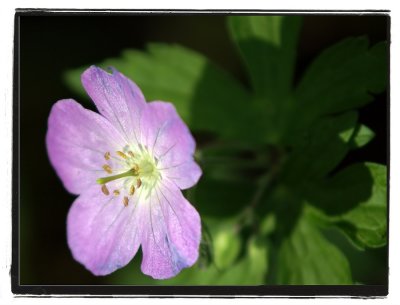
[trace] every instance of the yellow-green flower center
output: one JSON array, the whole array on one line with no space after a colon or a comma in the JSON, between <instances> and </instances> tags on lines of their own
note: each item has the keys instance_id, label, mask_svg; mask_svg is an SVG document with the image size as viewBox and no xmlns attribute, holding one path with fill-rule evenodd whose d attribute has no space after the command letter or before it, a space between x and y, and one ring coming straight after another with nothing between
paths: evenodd
<instances>
[{"instance_id":1,"label":"yellow-green flower center","mask_svg":"<svg viewBox=\"0 0 400 305\"><path fill-rule=\"evenodd\" d=\"M158 169L157 168L157 160L149 153L147 149L140 146L135 153L127 146L121 151L117 151L115 156L108 152L104 153L104 157L107 162L102 168L107 173L111 175L96 179L97 184L102 185L101 190L105 195L109 195L110 193L107 187L107 183L120 179L124 179L123 187L128 195L123 198L124 205L127 206L129 201L129 196L133 196L136 189L140 187L149 195L161 177ZM117 174L112 175L113 171L109 161L112 159L117 162L120 166ZM121 191L117 189L112 192L116 196L120 195Z\"/></svg>"}]
</instances>

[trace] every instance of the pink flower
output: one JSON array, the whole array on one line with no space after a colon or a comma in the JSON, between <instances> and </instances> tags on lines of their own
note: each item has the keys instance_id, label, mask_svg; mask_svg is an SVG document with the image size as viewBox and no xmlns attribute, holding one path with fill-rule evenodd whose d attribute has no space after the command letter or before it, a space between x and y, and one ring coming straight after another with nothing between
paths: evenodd
<instances>
[{"instance_id":1,"label":"pink flower","mask_svg":"<svg viewBox=\"0 0 400 305\"><path fill-rule=\"evenodd\" d=\"M172 278L184 268L192 266L197 261L201 232L200 217L195 209L183 196L181 190L189 188L196 184L202 173L200 168L194 161L195 142L189 130L170 103L158 101L147 103L138 86L114 69L111 74L93 65L82 74L82 82L85 89L94 102L100 114L86 109L72 99L58 101L52 108L49 118L46 140L48 153L51 163L68 191L79 196L74 202L69 212L67 222L67 233L68 243L74 258L96 275L106 275L128 264L141 246L143 253L142 272L157 279Z\"/></svg>"}]
</instances>

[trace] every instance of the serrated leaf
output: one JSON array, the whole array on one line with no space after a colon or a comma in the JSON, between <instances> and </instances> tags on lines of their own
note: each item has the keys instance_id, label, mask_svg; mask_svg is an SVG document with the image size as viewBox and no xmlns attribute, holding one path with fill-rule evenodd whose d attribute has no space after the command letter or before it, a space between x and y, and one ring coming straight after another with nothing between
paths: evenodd
<instances>
[{"instance_id":1,"label":"serrated leaf","mask_svg":"<svg viewBox=\"0 0 400 305\"><path fill-rule=\"evenodd\" d=\"M383 91L386 86L387 63L386 42L379 43L370 48L367 37L359 37L357 38L349 38L329 48L320 54L309 67L295 90L295 97L297 104L293 116L293 130L300 130L311 123L318 116L335 113L357 108L362 106L373 100L373 98L370 93L378 93Z\"/></svg>"},{"instance_id":2,"label":"serrated leaf","mask_svg":"<svg viewBox=\"0 0 400 305\"><path fill-rule=\"evenodd\" d=\"M298 220L291 233L283 240L280 248L278 254L277 278L278 284L291 285L333 285L352 284L352 278L348 260L338 248L327 240L324 237L314 225L303 215Z\"/></svg>"},{"instance_id":3,"label":"serrated leaf","mask_svg":"<svg viewBox=\"0 0 400 305\"><path fill-rule=\"evenodd\" d=\"M298 37L302 19L298 16L231 16L228 20L232 38L239 49L248 70L254 93L254 107L260 115L260 119L263 123L260 135L263 135L266 142L271 143L280 143L290 121L288 113L292 113L295 102L292 97L292 81L296 56L296 49Z\"/></svg>"},{"instance_id":4,"label":"serrated leaf","mask_svg":"<svg viewBox=\"0 0 400 305\"><path fill-rule=\"evenodd\" d=\"M341 215L349 211L361 203L366 201L370 198L373 180L368 167L361 163L359 164L352 165L341 171L332 177L319 181L309 181L305 186L305 194L308 202L322 210L328 215Z\"/></svg>"},{"instance_id":5,"label":"serrated leaf","mask_svg":"<svg viewBox=\"0 0 400 305\"><path fill-rule=\"evenodd\" d=\"M349 112L337 116L321 119L311 126L308 132L296 140L296 145L287 162L284 169L284 179L291 184L296 184L308 179L317 179L323 177L337 166L347 153L349 149L348 143L354 131L357 119L357 113L353 112Z\"/></svg>"},{"instance_id":6,"label":"serrated leaf","mask_svg":"<svg viewBox=\"0 0 400 305\"><path fill-rule=\"evenodd\" d=\"M365 163L370 172L372 179L371 194L369 198L341 217L341 221L336 222L337 225L344 230L351 239L356 243L365 247L380 247L386 245L387 241L387 178L386 167L382 165L370 163Z\"/></svg>"},{"instance_id":7,"label":"serrated leaf","mask_svg":"<svg viewBox=\"0 0 400 305\"><path fill-rule=\"evenodd\" d=\"M372 163L360 163L348 167L331 178L319 183L309 183L306 191L307 195L307 200L326 214L331 222L339 228L359 247L380 247L385 245L387 240L387 227L386 168L385 166Z\"/></svg>"},{"instance_id":8,"label":"serrated leaf","mask_svg":"<svg viewBox=\"0 0 400 305\"><path fill-rule=\"evenodd\" d=\"M179 113L192 130L209 131L226 138L242 138L249 141L258 140L262 134L258 132L265 122L260 118L260 114L252 107L253 100L243 86L227 73L212 63L201 54L178 45L158 44L149 44L147 52L132 50L125 50L119 58L109 59L97 65L103 68L113 66L138 84L144 93L147 100L162 100L172 102L176 107ZM80 83L80 75L86 67L82 67L65 73L65 79L68 86L79 94L83 93Z\"/></svg>"},{"instance_id":9,"label":"serrated leaf","mask_svg":"<svg viewBox=\"0 0 400 305\"><path fill-rule=\"evenodd\" d=\"M298 36L301 24L301 17L297 16L231 16L229 19L229 28L233 39L240 50L249 72L256 95L264 97L272 104L279 97L283 97L291 91L292 79L293 74Z\"/></svg>"}]
</instances>

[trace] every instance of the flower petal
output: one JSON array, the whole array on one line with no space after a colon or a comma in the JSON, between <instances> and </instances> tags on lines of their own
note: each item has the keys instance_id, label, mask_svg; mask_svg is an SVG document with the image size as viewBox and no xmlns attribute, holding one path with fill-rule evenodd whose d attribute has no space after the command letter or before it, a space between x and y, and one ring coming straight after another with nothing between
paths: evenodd
<instances>
[{"instance_id":1,"label":"flower petal","mask_svg":"<svg viewBox=\"0 0 400 305\"><path fill-rule=\"evenodd\" d=\"M143 94L137 85L113 68L111 74L95 66L91 66L81 76L83 86L96 105L100 113L105 117L125 136L125 140L130 143L137 143L137 136L140 114L146 104Z\"/></svg>"},{"instance_id":2,"label":"flower petal","mask_svg":"<svg viewBox=\"0 0 400 305\"><path fill-rule=\"evenodd\" d=\"M137 203L137 200L131 200L127 207L124 206L121 196L115 197L111 195L106 197L100 190L100 186L93 186L89 190L78 197L73 204L69 212L67 222L67 233L68 243L74 258L82 264L95 275L106 275L126 265L135 255L140 245L141 215L140 207Z\"/></svg>"},{"instance_id":3,"label":"flower petal","mask_svg":"<svg viewBox=\"0 0 400 305\"><path fill-rule=\"evenodd\" d=\"M157 279L164 279L172 277L179 273L183 269L191 266L197 261L201 234L201 226L199 214L183 196L180 190L173 183L168 183L155 190L147 203L148 209L145 218L145 225L142 240L143 259L141 267L142 272Z\"/></svg>"},{"instance_id":4,"label":"flower petal","mask_svg":"<svg viewBox=\"0 0 400 305\"><path fill-rule=\"evenodd\" d=\"M141 143L147 147L157 158L162 159L169 157L178 160L185 160L191 157L195 150L195 142L189 130L176 111L175 107L170 103L158 101L148 103L148 104L141 117Z\"/></svg>"},{"instance_id":5,"label":"flower petal","mask_svg":"<svg viewBox=\"0 0 400 305\"><path fill-rule=\"evenodd\" d=\"M101 167L105 164L104 155L107 151L114 150L123 146L124 140L120 134L105 118L98 114L89 110L85 109L79 104L72 100L60 100L52 108L48 122L48 129L46 137L46 143L49 157L52 164L67 190L72 193L79 194L86 190L89 186L95 184L98 177L104 174Z\"/></svg>"},{"instance_id":6,"label":"flower petal","mask_svg":"<svg viewBox=\"0 0 400 305\"><path fill-rule=\"evenodd\" d=\"M162 172L162 176L167 178L173 180L176 185L182 190L187 189L195 185L198 181L202 175L202 171L198 164L192 159L181 163L177 162L172 162L170 166L165 167L161 167L160 170Z\"/></svg>"},{"instance_id":7,"label":"flower petal","mask_svg":"<svg viewBox=\"0 0 400 305\"><path fill-rule=\"evenodd\" d=\"M188 128L178 115L174 106L169 103L156 101L150 103L142 113L141 122L141 141L147 148L158 159L159 163L158 167L162 170L168 171L167 175L172 179L174 179L176 183L181 189L185 189L194 185L198 180L202 173L200 167L193 161L193 154L195 150L195 142Z\"/></svg>"}]
</instances>

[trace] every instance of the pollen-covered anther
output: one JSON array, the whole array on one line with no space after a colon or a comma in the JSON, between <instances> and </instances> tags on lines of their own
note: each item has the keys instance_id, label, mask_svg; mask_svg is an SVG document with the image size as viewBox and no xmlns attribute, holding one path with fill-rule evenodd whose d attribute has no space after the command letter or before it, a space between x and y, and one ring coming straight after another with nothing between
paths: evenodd
<instances>
[{"instance_id":1,"label":"pollen-covered anther","mask_svg":"<svg viewBox=\"0 0 400 305\"><path fill-rule=\"evenodd\" d=\"M133 185L132 184L129 190L129 195L132 196L134 194L135 190L135 186Z\"/></svg>"},{"instance_id":2,"label":"pollen-covered anther","mask_svg":"<svg viewBox=\"0 0 400 305\"><path fill-rule=\"evenodd\" d=\"M123 203L125 207L127 207L129 202L129 198L125 196L123 199Z\"/></svg>"},{"instance_id":3,"label":"pollen-covered anther","mask_svg":"<svg viewBox=\"0 0 400 305\"><path fill-rule=\"evenodd\" d=\"M121 151L118 151L115 153L119 154L117 155L124 159L127 159L128 157L126 154Z\"/></svg>"},{"instance_id":4,"label":"pollen-covered anther","mask_svg":"<svg viewBox=\"0 0 400 305\"><path fill-rule=\"evenodd\" d=\"M138 188L142 185L142 182L140 178L138 178L136 182L137 189Z\"/></svg>"},{"instance_id":5,"label":"pollen-covered anther","mask_svg":"<svg viewBox=\"0 0 400 305\"><path fill-rule=\"evenodd\" d=\"M106 152L104 155L105 160L110 160L111 155L110 152Z\"/></svg>"},{"instance_id":6,"label":"pollen-covered anther","mask_svg":"<svg viewBox=\"0 0 400 305\"><path fill-rule=\"evenodd\" d=\"M108 189L106 185L104 183L101 188L101 189L104 194L108 196L110 194Z\"/></svg>"},{"instance_id":7,"label":"pollen-covered anther","mask_svg":"<svg viewBox=\"0 0 400 305\"><path fill-rule=\"evenodd\" d=\"M120 195L120 191L118 190L114 190L113 192L114 196L116 196Z\"/></svg>"},{"instance_id":8,"label":"pollen-covered anther","mask_svg":"<svg viewBox=\"0 0 400 305\"><path fill-rule=\"evenodd\" d=\"M113 173L112 172L112 169L109 165L105 164L102 168L109 174Z\"/></svg>"}]
</instances>

